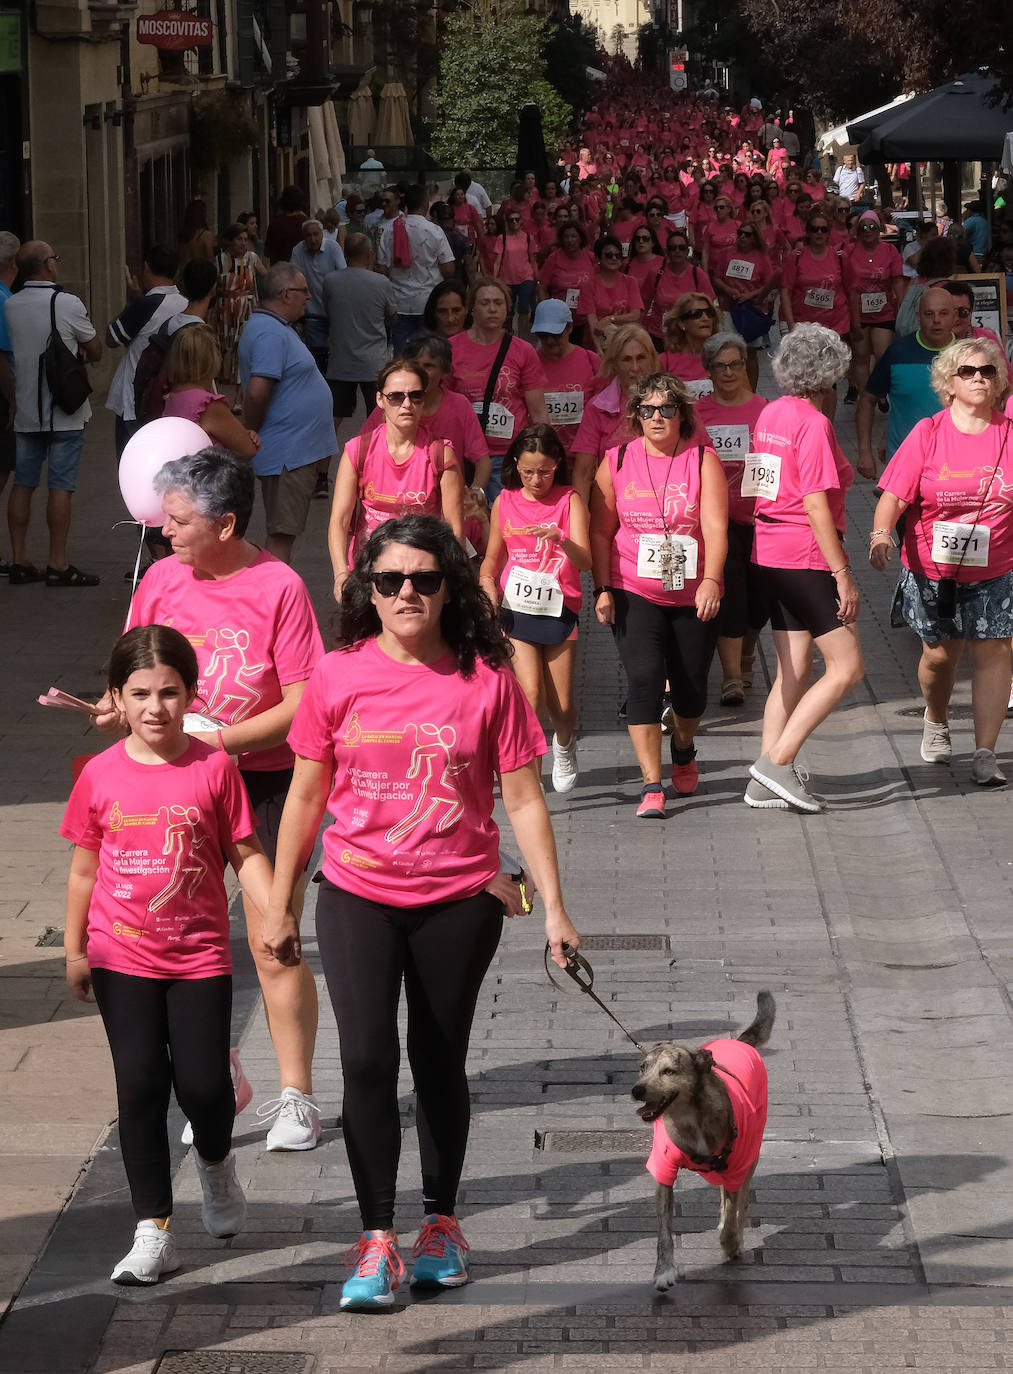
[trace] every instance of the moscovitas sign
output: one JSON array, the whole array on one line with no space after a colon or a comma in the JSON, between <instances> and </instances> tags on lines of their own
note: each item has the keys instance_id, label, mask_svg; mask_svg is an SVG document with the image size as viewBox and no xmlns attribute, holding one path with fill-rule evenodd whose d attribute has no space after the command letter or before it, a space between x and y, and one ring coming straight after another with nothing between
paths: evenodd
<instances>
[{"instance_id":1,"label":"moscovitas sign","mask_svg":"<svg viewBox=\"0 0 1013 1374\"><path fill-rule=\"evenodd\" d=\"M162 50L181 50L210 45L213 40L213 24L210 19L186 12L166 9L151 15L139 16L136 22L136 35L139 43L153 45Z\"/></svg>"}]
</instances>

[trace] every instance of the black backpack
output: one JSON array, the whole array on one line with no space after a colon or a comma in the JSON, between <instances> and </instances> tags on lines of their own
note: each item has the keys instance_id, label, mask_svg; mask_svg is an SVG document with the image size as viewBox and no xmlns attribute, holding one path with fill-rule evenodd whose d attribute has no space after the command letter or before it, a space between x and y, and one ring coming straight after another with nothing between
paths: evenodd
<instances>
[{"instance_id":1,"label":"black backpack","mask_svg":"<svg viewBox=\"0 0 1013 1374\"><path fill-rule=\"evenodd\" d=\"M133 387L135 415L138 422L145 423L162 417L168 385L168 353L172 341L165 323L151 337L139 357L135 371Z\"/></svg>"},{"instance_id":2,"label":"black backpack","mask_svg":"<svg viewBox=\"0 0 1013 1374\"><path fill-rule=\"evenodd\" d=\"M85 365L63 340L56 325L55 300L60 289L57 285L52 292L50 307L51 331L45 348L39 359L39 421L42 426L42 378L44 374L50 392L53 406L68 414L73 414L84 404L92 390L87 374Z\"/></svg>"}]
</instances>

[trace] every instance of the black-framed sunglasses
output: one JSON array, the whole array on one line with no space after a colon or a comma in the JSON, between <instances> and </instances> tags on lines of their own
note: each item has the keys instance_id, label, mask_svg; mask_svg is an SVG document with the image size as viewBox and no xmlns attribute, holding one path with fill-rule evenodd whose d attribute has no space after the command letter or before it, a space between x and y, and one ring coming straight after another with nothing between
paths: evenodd
<instances>
[{"instance_id":1,"label":"black-framed sunglasses","mask_svg":"<svg viewBox=\"0 0 1013 1374\"><path fill-rule=\"evenodd\" d=\"M444 574L438 570L424 570L407 573L392 570L374 571L370 579L379 594L387 599L399 595L406 580L410 581L413 589L419 596L433 596L440 590L444 581Z\"/></svg>"},{"instance_id":2,"label":"black-framed sunglasses","mask_svg":"<svg viewBox=\"0 0 1013 1374\"><path fill-rule=\"evenodd\" d=\"M638 417L643 421L651 420L656 413L665 419L675 418L679 413L679 407L674 403L651 404L639 404L636 412Z\"/></svg>"},{"instance_id":3,"label":"black-framed sunglasses","mask_svg":"<svg viewBox=\"0 0 1013 1374\"><path fill-rule=\"evenodd\" d=\"M831 228L827 225L808 225L808 232L810 233L829 234Z\"/></svg>"},{"instance_id":4,"label":"black-framed sunglasses","mask_svg":"<svg viewBox=\"0 0 1013 1374\"><path fill-rule=\"evenodd\" d=\"M709 317L712 312L706 308L696 308L677 317L678 321L698 320L704 317Z\"/></svg>"},{"instance_id":5,"label":"black-framed sunglasses","mask_svg":"<svg viewBox=\"0 0 1013 1374\"><path fill-rule=\"evenodd\" d=\"M634 242L638 244L649 244L653 241L648 235L639 235L634 237Z\"/></svg>"},{"instance_id":6,"label":"black-framed sunglasses","mask_svg":"<svg viewBox=\"0 0 1013 1374\"><path fill-rule=\"evenodd\" d=\"M425 392L421 390L406 391L394 391L382 393L383 398L393 406L398 407L402 406L406 401L413 406L422 404L425 398Z\"/></svg>"},{"instance_id":7,"label":"black-framed sunglasses","mask_svg":"<svg viewBox=\"0 0 1013 1374\"><path fill-rule=\"evenodd\" d=\"M744 237L750 239L756 238L754 232L750 229L739 229L737 232L737 237Z\"/></svg>"},{"instance_id":8,"label":"black-framed sunglasses","mask_svg":"<svg viewBox=\"0 0 1013 1374\"><path fill-rule=\"evenodd\" d=\"M957 367L954 374L962 380L969 380L979 374L983 380L992 381L997 376L997 367L993 364L975 365L965 364Z\"/></svg>"},{"instance_id":9,"label":"black-framed sunglasses","mask_svg":"<svg viewBox=\"0 0 1013 1374\"><path fill-rule=\"evenodd\" d=\"M676 240L674 241L670 240L667 246L669 252L689 252L689 245L686 241Z\"/></svg>"}]
</instances>

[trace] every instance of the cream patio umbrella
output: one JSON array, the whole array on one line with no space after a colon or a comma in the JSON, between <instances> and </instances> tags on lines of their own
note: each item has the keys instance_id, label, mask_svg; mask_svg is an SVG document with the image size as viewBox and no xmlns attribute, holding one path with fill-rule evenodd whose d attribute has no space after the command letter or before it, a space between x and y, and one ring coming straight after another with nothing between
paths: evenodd
<instances>
[{"instance_id":1,"label":"cream patio umbrella","mask_svg":"<svg viewBox=\"0 0 1013 1374\"><path fill-rule=\"evenodd\" d=\"M413 145L414 140L409 111L407 95L402 84L398 82L391 82L384 86L380 94L378 116L373 138L374 145L378 147L408 147Z\"/></svg>"},{"instance_id":2,"label":"cream patio umbrella","mask_svg":"<svg viewBox=\"0 0 1013 1374\"><path fill-rule=\"evenodd\" d=\"M376 123L376 114L372 93L369 87L369 78L372 73L367 73L349 98L348 111L348 119L351 142L357 148L367 147L374 139L373 131Z\"/></svg>"}]
</instances>

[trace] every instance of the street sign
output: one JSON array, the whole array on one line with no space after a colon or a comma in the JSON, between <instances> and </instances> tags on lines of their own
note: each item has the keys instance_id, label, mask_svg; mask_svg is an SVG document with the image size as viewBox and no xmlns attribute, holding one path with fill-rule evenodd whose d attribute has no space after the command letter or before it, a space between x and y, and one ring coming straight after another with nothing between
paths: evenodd
<instances>
[{"instance_id":1,"label":"street sign","mask_svg":"<svg viewBox=\"0 0 1013 1374\"><path fill-rule=\"evenodd\" d=\"M136 35L138 43L152 45L162 50L177 51L211 45L213 40L213 24L210 19L182 11L166 9L151 15L138 16L136 23Z\"/></svg>"}]
</instances>

